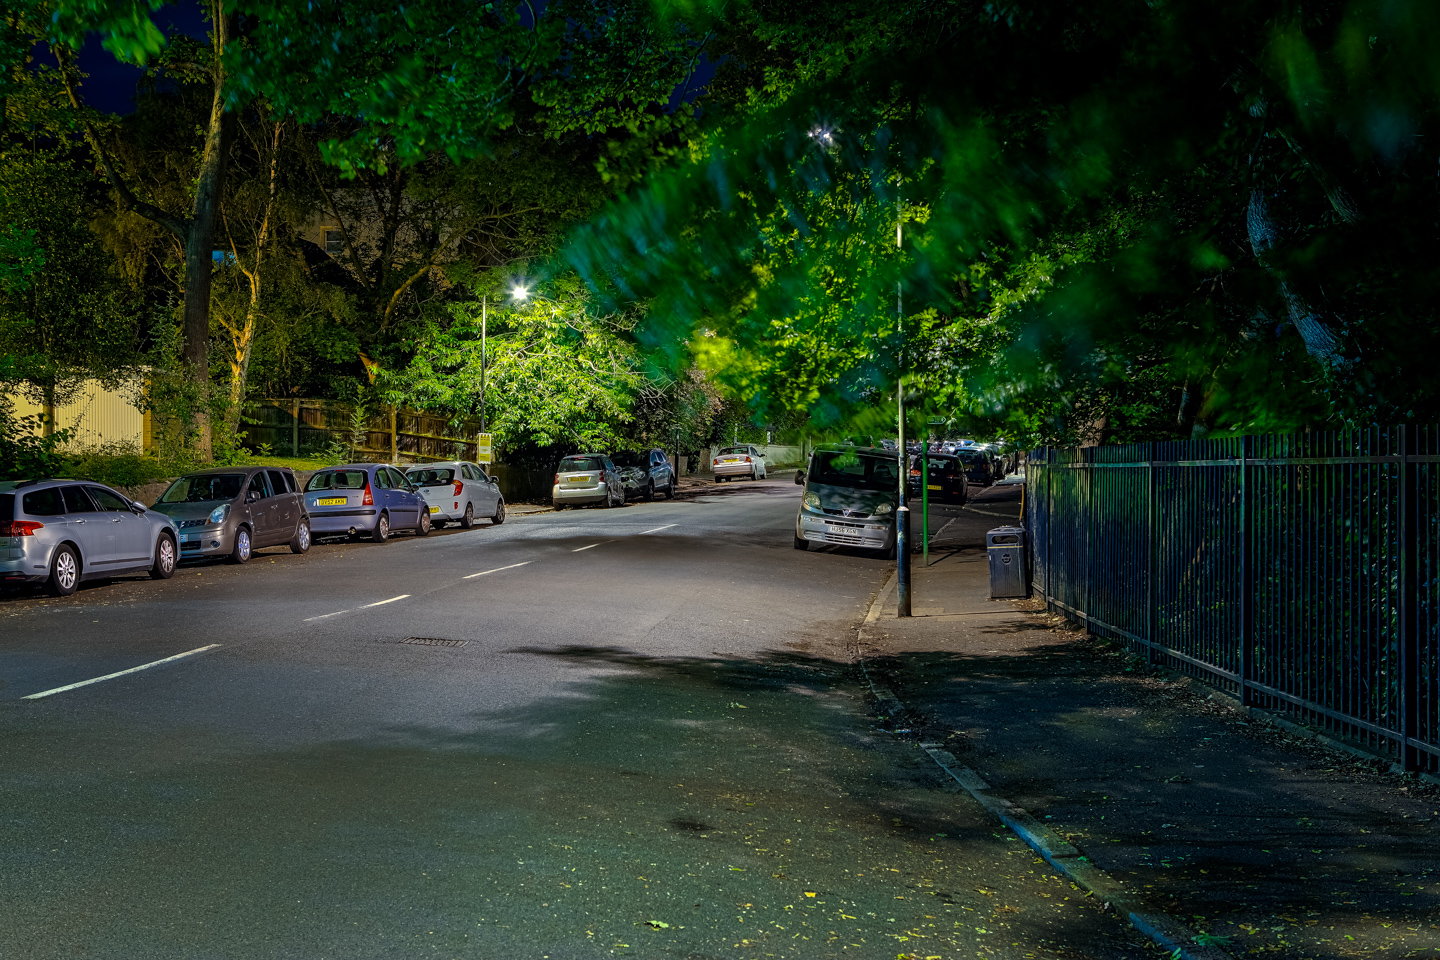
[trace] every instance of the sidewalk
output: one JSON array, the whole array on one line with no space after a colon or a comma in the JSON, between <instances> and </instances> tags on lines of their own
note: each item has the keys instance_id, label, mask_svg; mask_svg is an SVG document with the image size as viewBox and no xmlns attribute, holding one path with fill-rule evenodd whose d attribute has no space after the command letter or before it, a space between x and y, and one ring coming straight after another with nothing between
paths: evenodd
<instances>
[{"instance_id":1,"label":"sidewalk","mask_svg":"<svg viewBox=\"0 0 1440 960\"><path fill-rule=\"evenodd\" d=\"M914 618L894 617L893 576L859 638L868 669L905 703L910 737L939 744L990 784L992 794L1026 809L1135 897L1200 932L1228 938L1227 953L1287 958L1440 956L1440 788L1388 772L1388 764L1357 759L1232 710L1201 683L1156 675L1133 659L1040 610L1038 601L990 601L983 532L1006 521L977 511L1016 516L1018 494L1001 486L984 491L941 535L950 548L912 567Z\"/></svg>"}]
</instances>

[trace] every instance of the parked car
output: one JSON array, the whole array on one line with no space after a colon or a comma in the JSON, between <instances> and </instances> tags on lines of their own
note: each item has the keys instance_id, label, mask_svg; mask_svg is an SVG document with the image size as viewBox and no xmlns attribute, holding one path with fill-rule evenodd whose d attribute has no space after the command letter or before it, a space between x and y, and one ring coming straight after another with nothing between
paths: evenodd
<instances>
[{"instance_id":1,"label":"parked car","mask_svg":"<svg viewBox=\"0 0 1440 960\"><path fill-rule=\"evenodd\" d=\"M411 530L418 536L427 536L431 528L431 517L425 499L399 468L389 464L366 463L327 468L315 473L306 484L304 497L315 535L366 535L376 542L386 542L394 531Z\"/></svg>"},{"instance_id":2,"label":"parked car","mask_svg":"<svg viewBox=\"0 0 1440 960\"><path fill-rule=\"evenodd\" d=\"M766 475L765 456L753 445L746 444L723 447L712 457L712 468L715 482L748 476L752 480L764 479Z\"/></svg>"},{"instance_id":3,"label":"parked car","mask_svg":"<svg viewBox=\"0 0 1440 960\"><path fill-rule=\"evenodd\" d=\"M166 579L173 575L177 560L175 524L166 515L152 511L101 484L77 481L48 479L0 482L0 584L43 583L54 596L72 595L82 581L146 571L155 579Z\"/></svg>"},{"instance_id":4,"label":"parked car","mask_svg":"<svg viewBox=\"0 0 1440 960\"><path fill-rule=\"evenodd\" d=\"M288 543L293 553L304 554L311 545L311 522L300 496L294 474L287 468L265 467L219 467L194 472L176 479L154 504L154 509L170 517L178 532L180 561L203 557L223 557L234 563L247 563L255 549Z\"/></svg>"},{"instance_id":5,"label":"parked car","mask_svg":"<svg viewBox=\"0 0 1440 960\"><path fill-rule=\"evenodd\" d=\"M921 484L928 488L928 498L931 503L964 504L968 499L968 486L965 468L959 457L945 454L930 453L927 466L922 474L922 463L919 457L912 458L909 471L909 494L918 502L925 492Z\"/></svg>"},{"instance_id":6,"label":"parked car","mask_svg":"<svg viewBox=\"0 0 1440 960\"><path fill-rule=\"evenodd\" d=\"M805 551L811 542L851 546L880 551L888 558L894 559L896 544L895 510L898 502L899 464L894 454L882 448L820 448L811 457L795 527L794 548Z\"/></svg>"},{"instance_id":7,"label":"parked car","mask_svg":"<svg viewBox=\"0 0 1440 960\"><path fill-rule=\"evenodd\" d=\"M994 483L993 468L990 460L982 450L974 447L962 447L956 450L956 455L964 466L965 477L969 483L985 486L990 486Z\"/></svg>"},{"instance_id":8,"label":"parked car","mask_svg":"<svg viewBox=\"0 0 1440 960\"><path fill-rule=\"evenodd\" d=\"M567 507L597 504L605 507L623 506L625 502L624 486L616 466L607 455L600 454L581 454L563 458L558 465L552 490L552 503L556 511Z\"/></svg>"},{"instance_id":9,"label":"parked car","mask_svg":"<svg viewBox=\"0 0 1440 960\"><path fill-rule=\"evenodd\" d=\"M505 503L494 478L488 476L478 464L461 461L447 461L408 468L405 476L425 500L433 527L442 528L449 522L458 522L463 529L472 529L477 516L487 518L496 526L505 520Z\"/></svg>"},{"instance_id":10,"label":"parked car","mask_svg":"<svg viewBox=\"0 0 1440 960\"><path fill-rule=\"evenodd\" d=\"M676 477L669 459L663 451L656 447L645 451L625 451L612 454L611 459L620 474L626 499L653 500L657 492L662 491L667 499L673 499L675 495Z\"/></svg>"}]
</instances>

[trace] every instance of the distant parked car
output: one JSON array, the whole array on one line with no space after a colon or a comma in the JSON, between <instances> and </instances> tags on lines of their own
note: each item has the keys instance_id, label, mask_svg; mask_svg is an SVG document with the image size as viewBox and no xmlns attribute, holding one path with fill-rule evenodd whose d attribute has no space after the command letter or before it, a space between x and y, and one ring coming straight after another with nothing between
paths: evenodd
<instances>
[{"instance_id":1,"label":"distant parked car","mask_svg":"<svg viewBox=\"0 0 1440 960\"><path fill-rule=\"evenodd\" d=\"M653 500L658 492L663 492L667 499L674 499L676 480L674 470L666 454L657 447L641 452L626 451L613 454L611 460L619 471L626 499Z\"/></svg>"},{"instance_id":2,"label":"distant parked car","mask_svg":"<svg viewBox=\"0 0 1440 960\"><path fill-rule=\"evenodd\" d=\"M471 529L477 517L489 518L495 526L505 521L505 503L494 478L488 476L478 464L461 461L432 463L408 468L406 477L418 490L426 502L433 527L442 528L449 522L458 522L463 529Z\"/></svg>"},{"instance_id":3,"label":"distant parked car","mask_svg":"<svg viewBox=\"0 0 1440 960\"><path fill-rule=\"evenodd\" d=\"M311 547L311 522L299 494L294 474L287 468L263 467L217 467L191 473L176 479L154 504L154 509L170 517L178 531L180 560L222 556L234 563L247 563L255 549L287 543L293 552L303 554Z\"/></svg>"},{"instance_id":4,"label":"distant parked car","mask_svg":"<svg viewBox=\"0 0 1440 960\"><path fill-rule=\"evenodd\" d=\"M956 455L964 466L964 471L968 483L989 486L994 483L993 467L990 460L982 450L974 447L962 447L956 450Z\"/></svg>"},{"instance_id":5,"label":"distant parked car","mask_svg":"<svg viewBox=\"0 0 1440 960\"><path fill-rule=\"evenodd\" d=\"M712 457L712 468L715 482L743 477L753 480L765 479L766 474L765 456L753 445L746 444L723 447Z\"/></svg>"},{"instance_id":6,"label":"distant parked car","mask_svg":"<svg viewBox=\"0 0 1440 960\"><path fill-rule=\"evenodd\" d=\"M552 503L556 511L567 507L597 504L604 507L621 506L625 504L624 486L617 469L608 456L601 454L582 454L563 458L558 465L552 489Z\"/></svg>"},{"instance_id":7,"label":"distant parked car","mask_svg":"<svg viewBox=\"0 0 1440 960\"><path fill-rule=\"evenodd\" d=\"M386 542L394 531L411 530L418 536L427 536L431 529L431 517L425 499L399 468L388 464L351 464L317 471L306 484L304 499L316 535L367 535L376 542Z\"/></svg>"},{"instance_id":8,"label":"distant parked car","mask_svg":"<svg viewBox=\"0 0 1440 960\"><path fill-rule=\"evenodd\" d=\"M964 504L968 499L968 484L964 466L959 457L945 454L931 453L923 475L921 457L911 458L908 489L911 496L917 501L927 492L922 489L922 479L928 488L928 499L931 503Z\"/></svg>"},{"instance_id":9,"label":"distant parked car","mask_svg":"<svg viewBox=\"0 0 1440 960\"><path fill-rule=\"evenodd\" d=\"M55 596L72 595L82 581L144 571L158 580L172 577L177 560L175 527L171 519L100 484L65 480L24 480L0 482L0 584L41 583Z\"/></svg>"}]
</instances>

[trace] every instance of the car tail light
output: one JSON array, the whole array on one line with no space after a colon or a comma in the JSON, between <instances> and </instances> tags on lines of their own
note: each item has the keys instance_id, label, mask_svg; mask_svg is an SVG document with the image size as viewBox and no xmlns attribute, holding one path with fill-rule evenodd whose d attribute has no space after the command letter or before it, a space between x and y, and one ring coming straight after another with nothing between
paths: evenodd
<instances>
[{"instance_id":1,"label":"car tail light","mask_svg":"<svg viewBox=\"0 0 1440 960\"><path fill-rule=\"evenodd\" d=\"M35 521L21 521L17 520L6 523L0 523L0 536L11 537L18 537L33 536L35 531L43 527L43 523Z\"/></svg>"},{"instance_id":2,"label":"car tail light","mask_svg":"<svg viewBox=\"0 0 1440 960\"><path fill-rule=\"evenodd\" d=\"M461 480L456 480L454 484L453 495L458 497L463 492L463 484Z\"/></svg>"},{"instance_id":3,"label":"car tail light","mask_svg":"<svg viewBox=\"0 0 1440 960\"><path fill-rule=\"evenodd\" d=\"M560 481L560 474L557 472L554 477L553 481L554 485L559 485Z\"/></svg>"},{"instance_id":4,"label":"car tail light","mask_svg":"<svg viewBox=\"0 0 1440 960\"><path fill-rule=\"evenodd\" d=\"M751 457L747 455L743 458L743 462L747 463L751 463Z\"/></svg>"},{"instance_id":5,"label":"car tail light","mask_svg":"<svg viewBox=\"0 0 1440 960\"><path fill-rule=\"evenodd\" d=\"M366 486L363 491L362 500L362 505L367 506L373 506L374 502L371 488L367 480Z\"/></svg>"}]
</instances>

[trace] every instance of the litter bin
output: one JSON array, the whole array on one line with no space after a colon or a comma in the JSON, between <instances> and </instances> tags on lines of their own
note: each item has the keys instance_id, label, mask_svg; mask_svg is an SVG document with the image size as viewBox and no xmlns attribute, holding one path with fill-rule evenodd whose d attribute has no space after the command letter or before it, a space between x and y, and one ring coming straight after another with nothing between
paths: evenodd
<instances>
[{"instance_id":1,"label":"litter bin","mask_svg":"<svg viewBox=\"0 0 1440 960\"><path fill-rule=\"evenodd\" d=\"M990 579L990 595L992 599L1015 598L1027 598L1031 595L1025 551L1025 531L1022 527L1005 526L990 530L987 534L987 549Z\"/></svg>"}]
</instances>

